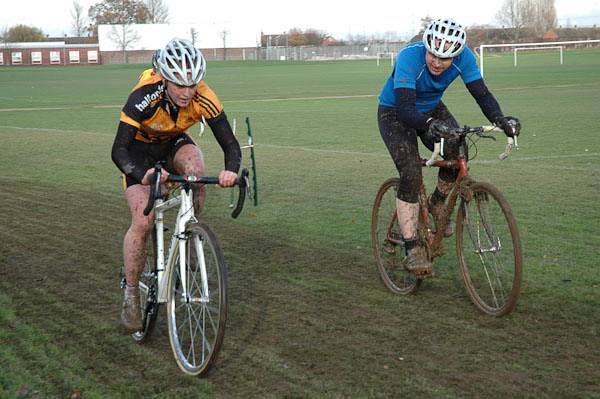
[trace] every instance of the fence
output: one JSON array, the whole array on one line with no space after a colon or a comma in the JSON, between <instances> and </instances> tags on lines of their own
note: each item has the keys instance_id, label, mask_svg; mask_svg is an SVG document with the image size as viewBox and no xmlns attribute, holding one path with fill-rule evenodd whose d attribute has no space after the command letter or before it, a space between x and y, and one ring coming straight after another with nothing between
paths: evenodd
<instances>
[{"instance_id":1,"label":"fence","mask_svg":"<svg viewBox=\"0 0 600 399\"><path fill-rule=\"evenodd\" d=\"M287 47L282 46L274 47L259 48L259 59L266 60L324 60L347 59L376 59L379 53L392 53L396 54L407 44L403 42L396 42L392 43L383 43L359 45L331 46L309 46Z\"/></svg>"}]
</instances>

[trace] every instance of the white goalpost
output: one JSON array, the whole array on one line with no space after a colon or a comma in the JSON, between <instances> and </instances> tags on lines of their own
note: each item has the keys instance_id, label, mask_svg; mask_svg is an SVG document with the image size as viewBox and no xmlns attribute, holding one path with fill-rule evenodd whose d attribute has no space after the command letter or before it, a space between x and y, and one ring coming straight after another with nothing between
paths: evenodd
<instances>
[{"instance_id":1,"label":"white goalpost","mask_svg":"<svg viewBox=\"0 0 600 399\"><path fill-rule=\"evenodd\" d=\"M380 64L380 60L384 59L389 58L390 61L390 65L393 66L394 62L394 53L392 52L378 52L377 55L377 66L381 65Z\"/></svg>"},{"instance_id":2,"label":"white goalpost","mask_svg":"<svg viewBox=\"0 0 600 399\"><path fill-rule=\"evenodd\" d=\"M479 53L480 71L482 78L484 75L484 49L489 48L496 48L507 47L514 48L514 65L517 66L517 50L527 50L560 49L560 64L563 65L563 47L566 45L600 43L600 40L579 40L577 41L547 42L510 44L483 44L479 46Z\"/></svg>"}]
</instances>

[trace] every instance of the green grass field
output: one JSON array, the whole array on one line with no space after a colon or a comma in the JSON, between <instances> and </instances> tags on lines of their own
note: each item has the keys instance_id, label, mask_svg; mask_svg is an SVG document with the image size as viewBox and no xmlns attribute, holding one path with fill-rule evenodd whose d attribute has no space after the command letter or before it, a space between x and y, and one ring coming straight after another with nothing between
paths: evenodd
<instances>
[{"instance_id":1,"label":"green grass field","mask_svg":"<svg viewBox=\"0 0 600 399\"><path fill-rule=\"evenodd\" d=\"M0 68L0 199L3 208L0 234L0 397L65 398L78 389L84 398L131 397L242 397L449 397L551 397L600 398L600 272L598 254L600 231L600 119L600 50L565 50L565 64L559 66L556 52L519 54L519 68L512 67L512 55L486 58L486 81L506 114L518 116L524 125L519 150L505 162L496 161L503 142L479 142L477 158L470 164L473 177L497 184L510 202L518 222L524 250L524 272L520 301L514 312L499 320L480 314L470 302L460 280L453 239L448 240L446 254L434 263L438 276L425 282L417 295L395 296L382 285L370 249L370 212L378 185L396 172L378 133L376 119L377 95L391 69L371 61L284 63L210 62L206 80L222 100L230 120L236 119L240 141L246 141L244 119L249 116L256 142L260 206L248 206L237 221L229 217L227 190L210 189L206 218L219 234L229 266L229 316L224 345L215 370L205 379L186 377L178 370L169 346L165 312L161 311L152 341L137 346L118 324L122 295L118 287L122 239L129 222L118 171L109 157L121 107L144 65L40 68ZM459 79L443 98L460 123L474 125L487 122ZM218 172L223 154L208 129L200 138L196 128L191 132L204 152L208 170ZM435 171L424 172L431 188Z\"/></svg>"}]
</instances>

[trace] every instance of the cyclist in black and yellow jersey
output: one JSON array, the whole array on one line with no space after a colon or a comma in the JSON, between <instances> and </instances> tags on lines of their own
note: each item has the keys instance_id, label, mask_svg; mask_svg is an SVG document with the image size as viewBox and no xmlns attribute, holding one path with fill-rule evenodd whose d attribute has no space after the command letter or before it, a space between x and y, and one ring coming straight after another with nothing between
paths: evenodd
<instances>
[{"instance_id":1,"label":"cyclist in black and yellow jersey","mask_svg":"<svg viewBox=\"0 0 600 399\"><path fill-rule=\"evenodd\" d=\"M153 214L144 217L143 211L149 195L149 185L154 163L164 160L166 172L190 175L204 175L204 165L201 151L186 131L204 117L224 152L225 167L219 174L219 186L231 187L235 182L241 161L241 150L218 98L203 79L206 72L206 62L201 52L185 39L173 39L153 57L153 69L143 71L121 112L120 121L112 150L112 159L125 176L126 196L132 219L123 244L126 285L121 320L128 330L134 332L142 329L138 282L146 257L146 242L153 226ZM198 207L198 215L202 208L205 194L203 187L194 190L194 202ZM162 173L161 182L165 183L168 173Z\"/></svg>"}]
</instances>

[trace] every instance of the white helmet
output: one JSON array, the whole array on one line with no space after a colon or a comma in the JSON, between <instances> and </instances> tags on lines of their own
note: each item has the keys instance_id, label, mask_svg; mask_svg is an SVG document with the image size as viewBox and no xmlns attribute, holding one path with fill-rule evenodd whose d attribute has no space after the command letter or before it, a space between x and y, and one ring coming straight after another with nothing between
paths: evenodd
<instances>
[{"instance_id":1,"label":"white helmet","mask_svg":"<svg viewBox=\"0 0 600 399\"><path fill-rule=\"evenodd\" d=\"M457 56L462 52L465 46L466 38L466 34L464 28L452 19L437 19L430 24L424 32L423 37L423 42L427 50L436 56L442 58L449 58Z\"/></svg>"},{"instance_id":2,"label":"white helmet","mask_svg":"<svg viewBox=\"0 0 600 399\"><path fill-rule=\"evenodd\" d=\"M206 62L201 52L192 45L192 43L185 39L173 38L160 53L157 63L161 74L166 80L170 81L182 86L192 86L198 83L205 76L206 70Z\"/></svg>"}]
</instances>

